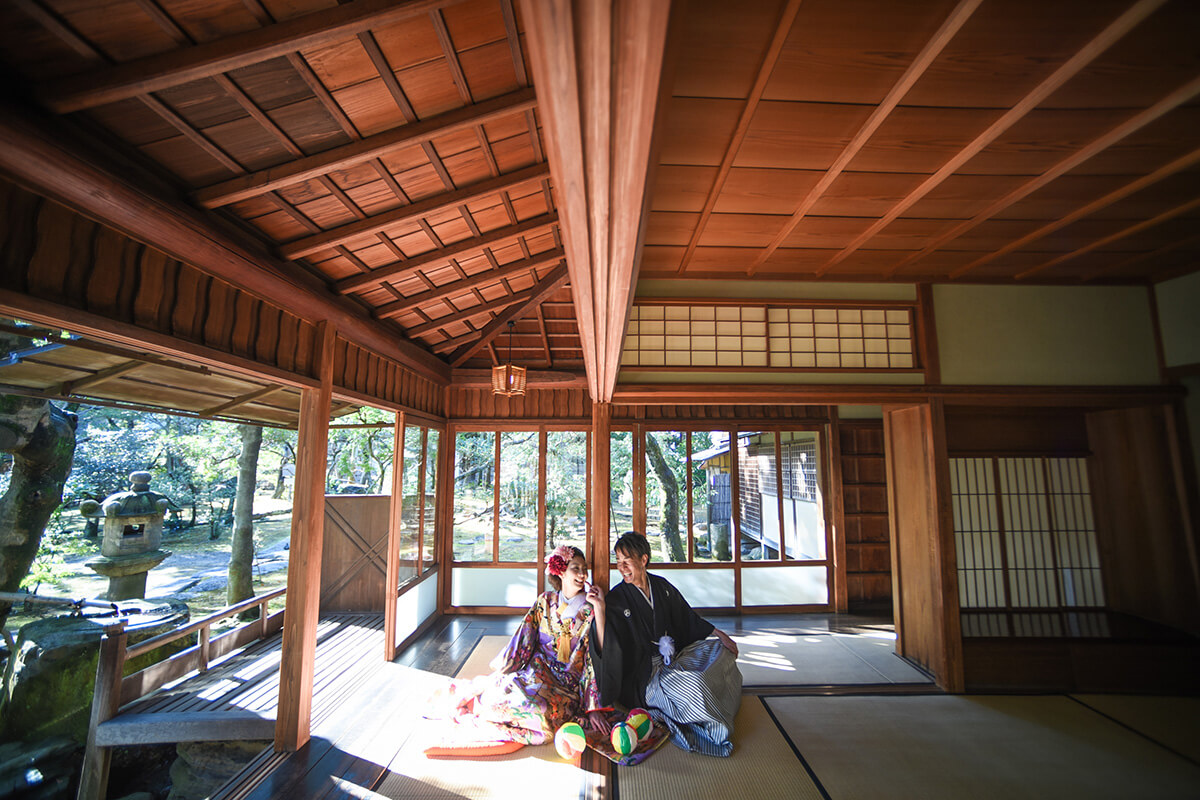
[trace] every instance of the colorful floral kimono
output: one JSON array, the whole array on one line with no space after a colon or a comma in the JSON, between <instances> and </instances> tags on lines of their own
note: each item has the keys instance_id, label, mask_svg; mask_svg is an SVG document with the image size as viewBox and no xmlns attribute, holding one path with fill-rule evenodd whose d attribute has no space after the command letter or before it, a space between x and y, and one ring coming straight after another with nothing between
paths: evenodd
<instances>
[{"instance_id":1,"label":"colorful floral kimono","mask_svg":"<svg viewBox=\"0 0 1200 800\"><path fill-rule=\"evenodd\" d=\"M582 717L587 712L600 707L598 688L588 655L592 606L584 601L582 593L566 603L557 591L548 591L539 597L504 650L491 664L495 672L475 679L466 685L456 685L455 692L458 698L456 720L498 740L537 745L552 741L557 728L565 721Z\"/></svg>"}]
</instances>

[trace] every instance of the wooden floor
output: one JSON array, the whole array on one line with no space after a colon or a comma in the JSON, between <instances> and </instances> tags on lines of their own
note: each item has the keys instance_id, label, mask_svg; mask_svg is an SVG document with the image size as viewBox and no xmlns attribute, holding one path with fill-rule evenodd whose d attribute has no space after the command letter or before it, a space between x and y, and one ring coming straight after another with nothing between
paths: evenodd
<instances>
[{"instance_id":1,"label":"wooden floor","mask_svg":"<svg viewBox=\"0 0 1200 800\"><path fill-rule=\"evenodd\" d=\"M279 668L282 645L281 632L259 642L204 673L131 704L121 714L97 727L97 742L104 746L188 741L273 739L279 692ZM383 638L383 616L375 614L339 614L322 617L318 626L314 670L313 721L319 725L382 666Z\"/></svg>"},{"instance_id":2,"label":"wooden floor","mask_svg":"<svg viewBox=\"0 0 1200 800\"><path fill-rule=\"evenodd\" d=\"M293 755L265 753L215 796L221 800L294 800L346 796L373 797L450 797L454 795L438 788L415 785L417 780L400 775L394 767L401 754L423 744L410 741L427 694L457 673L484 636L510 636L516 629L520 616L444 616L392 662L360 681L360 689L332 714L314 724L312 740ZM812 635L827 634L891 634L891 620L843 615L760 615L710 618L716 626L731 634L781 633ZM578 790L567 794L600 800L611 797L611 764L588 750L577 771ZM819 687L807 687L815 693L826 693L837 678L833 675ZM911 687L896 687L899 692L915 691ZM469 768L466 762L453 762Z\"/></svg>"}]
</instances>

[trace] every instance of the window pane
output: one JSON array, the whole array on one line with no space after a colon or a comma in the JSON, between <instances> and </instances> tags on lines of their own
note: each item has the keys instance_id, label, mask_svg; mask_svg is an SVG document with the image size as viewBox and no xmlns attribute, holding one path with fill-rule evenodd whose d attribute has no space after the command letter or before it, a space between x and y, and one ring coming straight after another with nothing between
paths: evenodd
<instances>
[{"instance_id":1,"label":"window pane","mask_svg":"<svg viewBox=\"0 0 1200 800\"><path fill-rule=\"evenodd\" d=\"M779 558L779 521L774 434L758 432L739 433L738 452L739 489L739 523L741 558L745 560L762 560Z\"/></svg>"},{"instance_id":2,"label":"window pane","mask_svg":"<svg viewBox=\"0 0 1200 800\"><path fill-rule=\"evenodd\" d=\"M586 552L587 509L587 436L586 431L549 431L547 435L546 492L546 551L560 545L572 545Z\"/></svg>"},{"instance_id":3,"label":"window pane","mask_svg":"<svg viewBox=\"0 0 1200 800\"><path fill-rule=\"evenodd\" d=\"M826 556L826 541L823 505L823 492L820 482L820 451L817 432L784 432L782 436L781 450L783 463L783 514L787 558L802 560L824 560Z\"/></svg>"},{"instance_id":4,"label":"window pane","mask_svg":"<svg viewBox=\"0 0 1200 800\"><path fill-rule=\"evenodd\" d=\"M625 532L633 529L633 486L632 431L611 431L610 439L610 541L615 542L618 537Z\"/></svg>"},{"instance_id":5,"label":"window pane","mask_svg":"<svg viewBox=\"0 0 1200 800\"><path fill-rule=\"evenodd\" d=\"M422 552L423 569L431 568L435 557L439 535L438 516L436 512L437 480L437 468L439 455L440 431L427 429L427 435L425 453L425 466L423 531Z\"/></svg>"},{"instance_id":6,"label":"window pane","mask_svg":"<svg viewBox=\"0 0 1200 800\"><path fill-rule=\"evenodd\" d=\"M453 528L454 559L462 561L492 561L494 508L494 460L495 432L459 432L455 441L455 468Z\"/></svg>"},{"instance_id":7,"label":"window pane","mask_svg":"<svg viewBox=\"0 0 1200 800\"><path fill-rule=\"evenodd\" d=\"M729 435L727 431L693 432L692 437L691 472L693 513L694 559L698 561L731 561L732 501L730 470Z\"/></svg>"},{"instance_id":8,"label":"window pane","mask_svg":"<svg viewBox=\"0 0 1200 800\"><path fill-rule=\"evenodd\" d=\"M501 432L500 455L500 544L499 561L535 561L537 556L539 467L539 433L535 431Z\"/></svg>"},{"instance_id":9,"label":"window pane","mask_svg":"<svg viewBox=\"0 0 1200 800\"><path fill-rule=\"evenodd\" d=\"M422 457L422 428L415 426L406 426L403 441L403 462L401 508L401 520L399 540L399 568L398 583L402 584L417 575L417 566L420 526L421 502L419 481Z\"/></svg>"},{"instance_id":10,"label":"window pane","mask_svg":"<svg viewBox=\"0 0 1200 800\"><path fill-rule=\"evenodd\" d=\"M659 431L646 433L647 536L652 548L651 562L686 562L687 487L686 456L686 434L678 431Z\"/></svg>"}]
</instances>

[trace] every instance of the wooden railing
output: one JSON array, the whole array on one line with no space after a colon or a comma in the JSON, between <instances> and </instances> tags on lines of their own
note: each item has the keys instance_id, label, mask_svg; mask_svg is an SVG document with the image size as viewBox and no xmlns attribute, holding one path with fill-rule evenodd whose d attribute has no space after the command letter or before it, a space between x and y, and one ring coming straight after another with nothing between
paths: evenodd
<instances>
[{"instance_id":1,"label":"wooden railing","mask_svg":"<svg viewBox=\"0 0 1200 800\"><path fill-rule=\"evenodd\" d=\"M107 783L110 754L109 748L96 745L96 734L98 726L118 715L121 707L193 671L204 673L214 661L246 644L269 636L282 628L284 609L268 616L267 603L286 594L285 587L222 609L210 615L131 646L127 646L128 636L124 620L106 628L100 646L86 752L78 798L102 798ZM122 677L126 662L194 634L198 634L197 644L135 673ZM215 623L255 607L259 607L259 618L213 638L210 631Z\"/></svg>"}]
</instances>

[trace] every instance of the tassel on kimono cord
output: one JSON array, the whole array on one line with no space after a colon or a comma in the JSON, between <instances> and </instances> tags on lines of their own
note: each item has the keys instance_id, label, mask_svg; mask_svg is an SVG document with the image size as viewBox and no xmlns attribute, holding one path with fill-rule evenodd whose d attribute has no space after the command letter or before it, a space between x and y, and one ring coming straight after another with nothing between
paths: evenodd
<instances>
[{"instance_id":1,"label":"tassel on kimono cord","mask_svg":"<svg viewBox=\"0 0 1200 800\"><path fill-rule=\"evenodd\" d=\"M674 658L675 652L675 645L673 639L668 635L663 635L660 639L655 642L662 657L665 666L669 666Z\"/></svg>"}]
</instances>

